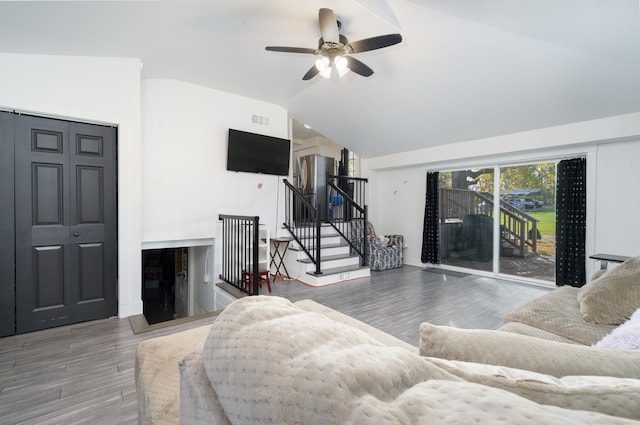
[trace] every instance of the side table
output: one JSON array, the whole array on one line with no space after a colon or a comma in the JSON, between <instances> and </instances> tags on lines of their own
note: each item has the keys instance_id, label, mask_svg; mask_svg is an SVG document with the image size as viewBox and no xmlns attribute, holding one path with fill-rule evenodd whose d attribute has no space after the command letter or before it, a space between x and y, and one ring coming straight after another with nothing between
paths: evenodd
<instances>
[{"instance_id":1,"label":"side table","mask_svg":"<svg viewBox=\"0 0 640 425\"><path fill-rule=\"evenodd\" d=\"M286 274L286 279L289 280L293 279L289 275L289 274L284 263L284 256L292 239L286 238L271 238L270 241L273 244L274 248L271 253L271 257L270 268L273 266L275 268L275 272L272 276L274 281L275 281L279 275L281 280L285 280L284 276L280 270L282 268Z\"/></svg>"},{"instance_id":2,"label":"side table","mask_svg":"<svg viewBox=\"0 0 640 425\"><path fill-rule=\"evenodd\" d=\"M608 267L608 262L621 263L631 258L631 257L617 255L607 254L594 254L588 257L594 259L600 261L601 265L601 270L606 270Z\"/></svg>"}]
</instances>

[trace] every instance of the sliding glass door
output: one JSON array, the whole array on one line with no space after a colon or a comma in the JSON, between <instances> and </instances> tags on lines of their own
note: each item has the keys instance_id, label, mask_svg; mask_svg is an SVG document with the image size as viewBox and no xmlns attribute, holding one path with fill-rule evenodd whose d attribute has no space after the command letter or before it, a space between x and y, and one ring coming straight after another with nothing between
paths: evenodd
<instances>
[{"instance_id":1,"label":"sliding glass door","mask_svg":"<svg viewBox=\"0 0 640 425\"><path fill-rule=\"evenodd\" d=\"M468 169L440 173L439 189L440 233L440 250L442 264L479 270L492 271L494 238L493 236L494 168Z\"/></svg>"},{"instance_id":2,"label":"sliding glass door","mask_svg":"<svg viewBox=\"0 0 640 425\"><path fill-rule=\"evenodd\" d=\"M555 282L555 234L556 212L555 208L556 162L541 163L504 167L500 168L500 260L497 265L499 273L521 277Z\"/></svg>"},{"instance_id":3,"label":"sliding glass door","mask_svg":"<svg viewBox=\"0 0 640 425\"><path fill-rule=\"evenodd\" d=\"M445 265L516 276L523 278L553 282L555 278L555 206L556 162L456 170L439 173L439 210L441 263Z\"/></svg>"}]
</instances>

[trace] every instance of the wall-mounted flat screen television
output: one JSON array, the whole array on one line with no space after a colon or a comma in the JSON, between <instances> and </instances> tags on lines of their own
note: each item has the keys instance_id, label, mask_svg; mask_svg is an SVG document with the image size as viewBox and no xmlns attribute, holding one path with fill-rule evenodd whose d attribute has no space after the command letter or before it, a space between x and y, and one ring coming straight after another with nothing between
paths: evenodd
<instances>
[{"instance_id":1,"label":"wall-mounted flat screen television","mask_svg":"<svg viewBox=\"0 0 640 425\"><path fill-rule=\"evenodd\" d=\"M229 129L228 134L228 143L227 170L276 175L285 176L289 174L290 152L290 140L252 133L233 129Z\"/></svg>"}]
</instances>

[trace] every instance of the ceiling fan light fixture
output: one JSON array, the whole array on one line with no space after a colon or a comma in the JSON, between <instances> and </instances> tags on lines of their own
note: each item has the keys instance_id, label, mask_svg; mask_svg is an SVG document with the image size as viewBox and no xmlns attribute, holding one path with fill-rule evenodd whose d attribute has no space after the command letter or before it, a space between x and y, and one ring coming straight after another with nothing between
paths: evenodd
<instances>
[{"instance_id":1,"label":"ceiling fan light fixture","mask_svg":"<svg viewBox=\"0 0 640 425\"><path fill-rule=\"evenodd\" d=\"M316 60L315 65L318 71L321 73L327 69L330 68L330 62L328 58L327 57L323 57Z\"/></svg>"},{"instance_id":2,"label":"ceiling fan light fixture","mask_svg":"<svg viewBox=\"0 0 640 425\"><path fill-rule=\"evenodd\" d=\"M349 71L347 59L343 56L339 56L335 57L334 62L337 72L338 70L339 77L343 76Z\"/></svg>"},{"instance_id":3,"label":"ceiling fan light fixture","mask_svg":"<svg viewBox=\"0 0 640 425\"><path fill-rule=\"evenodd\" d=\"M329 66L321 72L319 73L323 78L330 79L331 77L332 67Z\"/></svg>"},{"instance_id":4,"label":"ceiling fan light fixture","mask_svg":"<svg viewBox=\"0 0 640 425\"><path fill-rule=\"evenodd\" d=\"M323 57L316 60L315 65L321 76L328 79L331 77L331 70L332 68L330 59L326 57Z\"/></svg>"},{"instance_id":5,"label":"ceiling fan light fixture","mask_svg":"<svg viewBox=\"0 0 640 425\"><path fill-rule=\"evenodd\" d=\"M302 78L304 80L310 80L318 74L325 78L331 78L332 68L335 68L340 77L351 71L366 78L373 74L373 70L361 61L351 56L352 54L385 48L399 43L403 40L401 34L389 34L376 36L351 42L340 32L342 25L331 9L321 8L318 15L321 36L318 41L318 48L311 48L280 46L266 46L266 50L271 51L319 55L321 56Z\"/></svg>"}]
</instances>

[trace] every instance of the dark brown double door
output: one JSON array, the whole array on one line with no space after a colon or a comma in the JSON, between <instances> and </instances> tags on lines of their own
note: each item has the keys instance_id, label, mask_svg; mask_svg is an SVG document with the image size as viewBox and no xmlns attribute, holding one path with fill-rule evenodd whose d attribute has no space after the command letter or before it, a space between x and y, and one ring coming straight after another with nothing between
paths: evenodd
<instances>
[{"instance_id":1,"label":"dark brown double door","mask_svg":"<svg viewBox=\"0 0 640 425\"><path fill-rule=\"evenodd\" d=\"M6 203L0 216L3 244L0 254L7 254L0 270L4 274L10 275L10 257L14 257L15 275L12 282L4 276L0 282L0 294L3 298L2 307L8 306L11 297L15 306L11 314L4 307L0 315L0 335L21 333L84 321L108 317L117 314L117 248L116 129L109 127L7 113L0 113L0 140L3 158L0 178L12 181L0 184L0 193L3 199L13 200L13 209ZM8 247L12 236L13 253ZM13 219L13 233L9 228ZM12 176L6 171L10 167ZM7 158L12 155L13 163Z\"/></svg>"}]
</instances>

